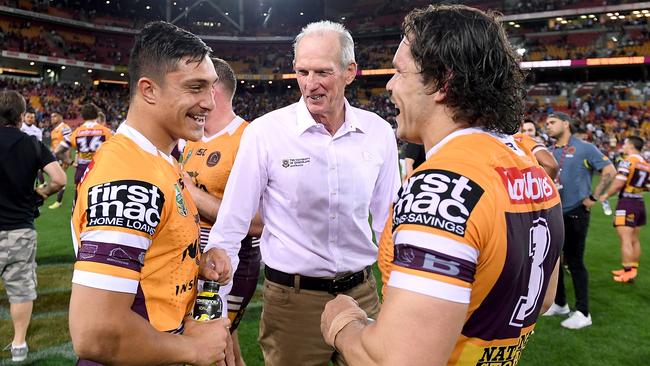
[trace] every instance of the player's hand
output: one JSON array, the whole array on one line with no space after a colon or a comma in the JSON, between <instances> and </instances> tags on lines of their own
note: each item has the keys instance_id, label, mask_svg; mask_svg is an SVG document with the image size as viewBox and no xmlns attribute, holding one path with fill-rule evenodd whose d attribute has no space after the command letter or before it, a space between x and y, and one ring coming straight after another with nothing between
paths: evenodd
<instances>
[{"instance_id":1,"label":"player's hand","mask_svg":"<svg viewBox=\"0 0 650 366\"><path fill-rule=\"evenodd\" d=\"M350 296L340 294L335 298L327 303L321 317L321 331L327 344L334 346L336 335L345 325L355 320L366 320L368 315L359 306L357 302ZM332 333L332 325L337 328L333 335ZM346 319L336 319L338 316L342 316ZM338 324L332 324L336 322Z\"/></svg>"},{"instance_id":2,"label":"player's hand","mask_svg":"<svg viewBox=\"0 0 650 366\"><path fill-rule=\"evenodd\" d=\"M184 325L185 329L182 337L187 337L192 350L190 363L195 366L210 365L217 363L221 366L226 359L226 351L229 335L230 322L228 318L221 318L214 320L198 322L190 317L186 317Z\"/></svg>"},{"instance_id":3,"label":"player's hand","mask_svg":"<svg viewBox=\"0 0 650 366\"><path fill-rule=\"evenodd\" d=\"M212 248L201 255L201 261L199 271L202 277L208 280L213 280L223 285L230 282L232 275L232 268L231 261L225 250L216 248Z\"/></svg>"}]
</instances>

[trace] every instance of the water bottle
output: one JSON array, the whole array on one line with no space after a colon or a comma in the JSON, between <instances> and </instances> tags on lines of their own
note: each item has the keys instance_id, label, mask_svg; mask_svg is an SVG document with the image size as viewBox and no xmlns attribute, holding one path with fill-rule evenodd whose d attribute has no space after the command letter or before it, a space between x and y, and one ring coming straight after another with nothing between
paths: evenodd
<instances>
[{"instance_id":1,"label":"water bottle","mask_svg":"<svg viewBox=\"0 0 650 366\"><path fill-rule=\"evenodd\" d=\"M602 202L602 206L604 214L608 216L612 215L612 209L608 201L609 200L606 200Z\"/></svg>"},{"instance_id":2,"label":"water bottle","mask_svg":"<svg viewBox=\"0 0 650 366\"><path fill-rule=\"evenodd\" d=\"M215 281L205 281L202 290L198 295L196 299L193 314L194 319L201 321L204 321L221 318L223 309L223 303L219 295L219 284Z\"/></svg>"}]
</instances>

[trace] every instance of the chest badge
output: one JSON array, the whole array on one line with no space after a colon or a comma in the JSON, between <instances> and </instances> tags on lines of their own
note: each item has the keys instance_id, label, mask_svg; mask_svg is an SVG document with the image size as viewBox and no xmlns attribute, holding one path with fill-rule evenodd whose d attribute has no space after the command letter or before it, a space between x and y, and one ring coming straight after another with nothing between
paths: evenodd
<instances>
[{"instance_id":1,"label":"chest badge","mask_svg":"<svg viewBox=\"0 0 650 366\"><path fill-rule=\"evenodd\" d=\"M206 165L209 167L214 167L219 161L221 157L221 153L219 151L218 151L211 152L206 161Z\"/></svg>"},{"instance_id":2,"label":"chest badge","mask_svg":"<svg viewBox=\"0 0 650 366\"><path fill-rule=\"evenodd\" d=\"M183 216L187 216L187 210L180 186L177 184L174 185L175 193L175 201L178 213Z\"/></svg>"}]
</instances>

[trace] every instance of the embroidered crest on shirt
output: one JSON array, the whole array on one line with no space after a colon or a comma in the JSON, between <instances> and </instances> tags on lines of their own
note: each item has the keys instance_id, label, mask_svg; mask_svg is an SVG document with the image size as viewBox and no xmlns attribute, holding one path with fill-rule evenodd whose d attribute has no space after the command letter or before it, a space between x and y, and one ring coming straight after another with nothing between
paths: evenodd
<instances>
[{"instance_id":1,"label":"embroidered crest on shirt","mask_svg":"<svg viewBox=\"0 0 650 366\"><path fill-rule=\"evenodd\" d=\"M187 210L180 187L178 184L174 184L175 194L175 200L177 208L178 213L183 216L187 216Z\"/></svg>"},{"instance_id":2,"label":"embroidered crest on shirt","mask_svg":"<svg viewBox=\"0 0 650 366\"><path fill-rule=\"evenodd\" d=\"M214 167L219 162L221 155L222 154L218 151L211 152L207 159L206 164L209 167Z\"/></svg>"},{"instance_id":3,"label":"embroidered crest on shirt","mask_svg":"<svg viewBox=\"0 0 650 366\"><path fill-rule=\"evenodd\" d=\"M310 157L306 157L304 158L295 158L283 159L282 162L282 167L287 168L296 167L300 167L306 165L310 162Z\"/></svg>"}]
</instances>

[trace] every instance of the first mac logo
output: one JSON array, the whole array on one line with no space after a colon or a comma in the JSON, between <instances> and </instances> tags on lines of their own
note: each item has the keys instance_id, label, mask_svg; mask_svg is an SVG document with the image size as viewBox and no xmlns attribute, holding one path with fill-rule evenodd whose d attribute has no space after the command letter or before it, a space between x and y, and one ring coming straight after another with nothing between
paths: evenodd
<instances>
[{"instance_id":1,"label":"first mac logo","mask_svg":"<svg viewBox=\"0 0 650 366\"><path fill-rule=\"evenodd\" d=\"M165 201L164 195L157 186L142 181L128 180L120 180L93 186L88 190L87 226L117 226L139 231L153 235L157 226L160 222L162 209Z\"/></svg>"}]
</instances>

